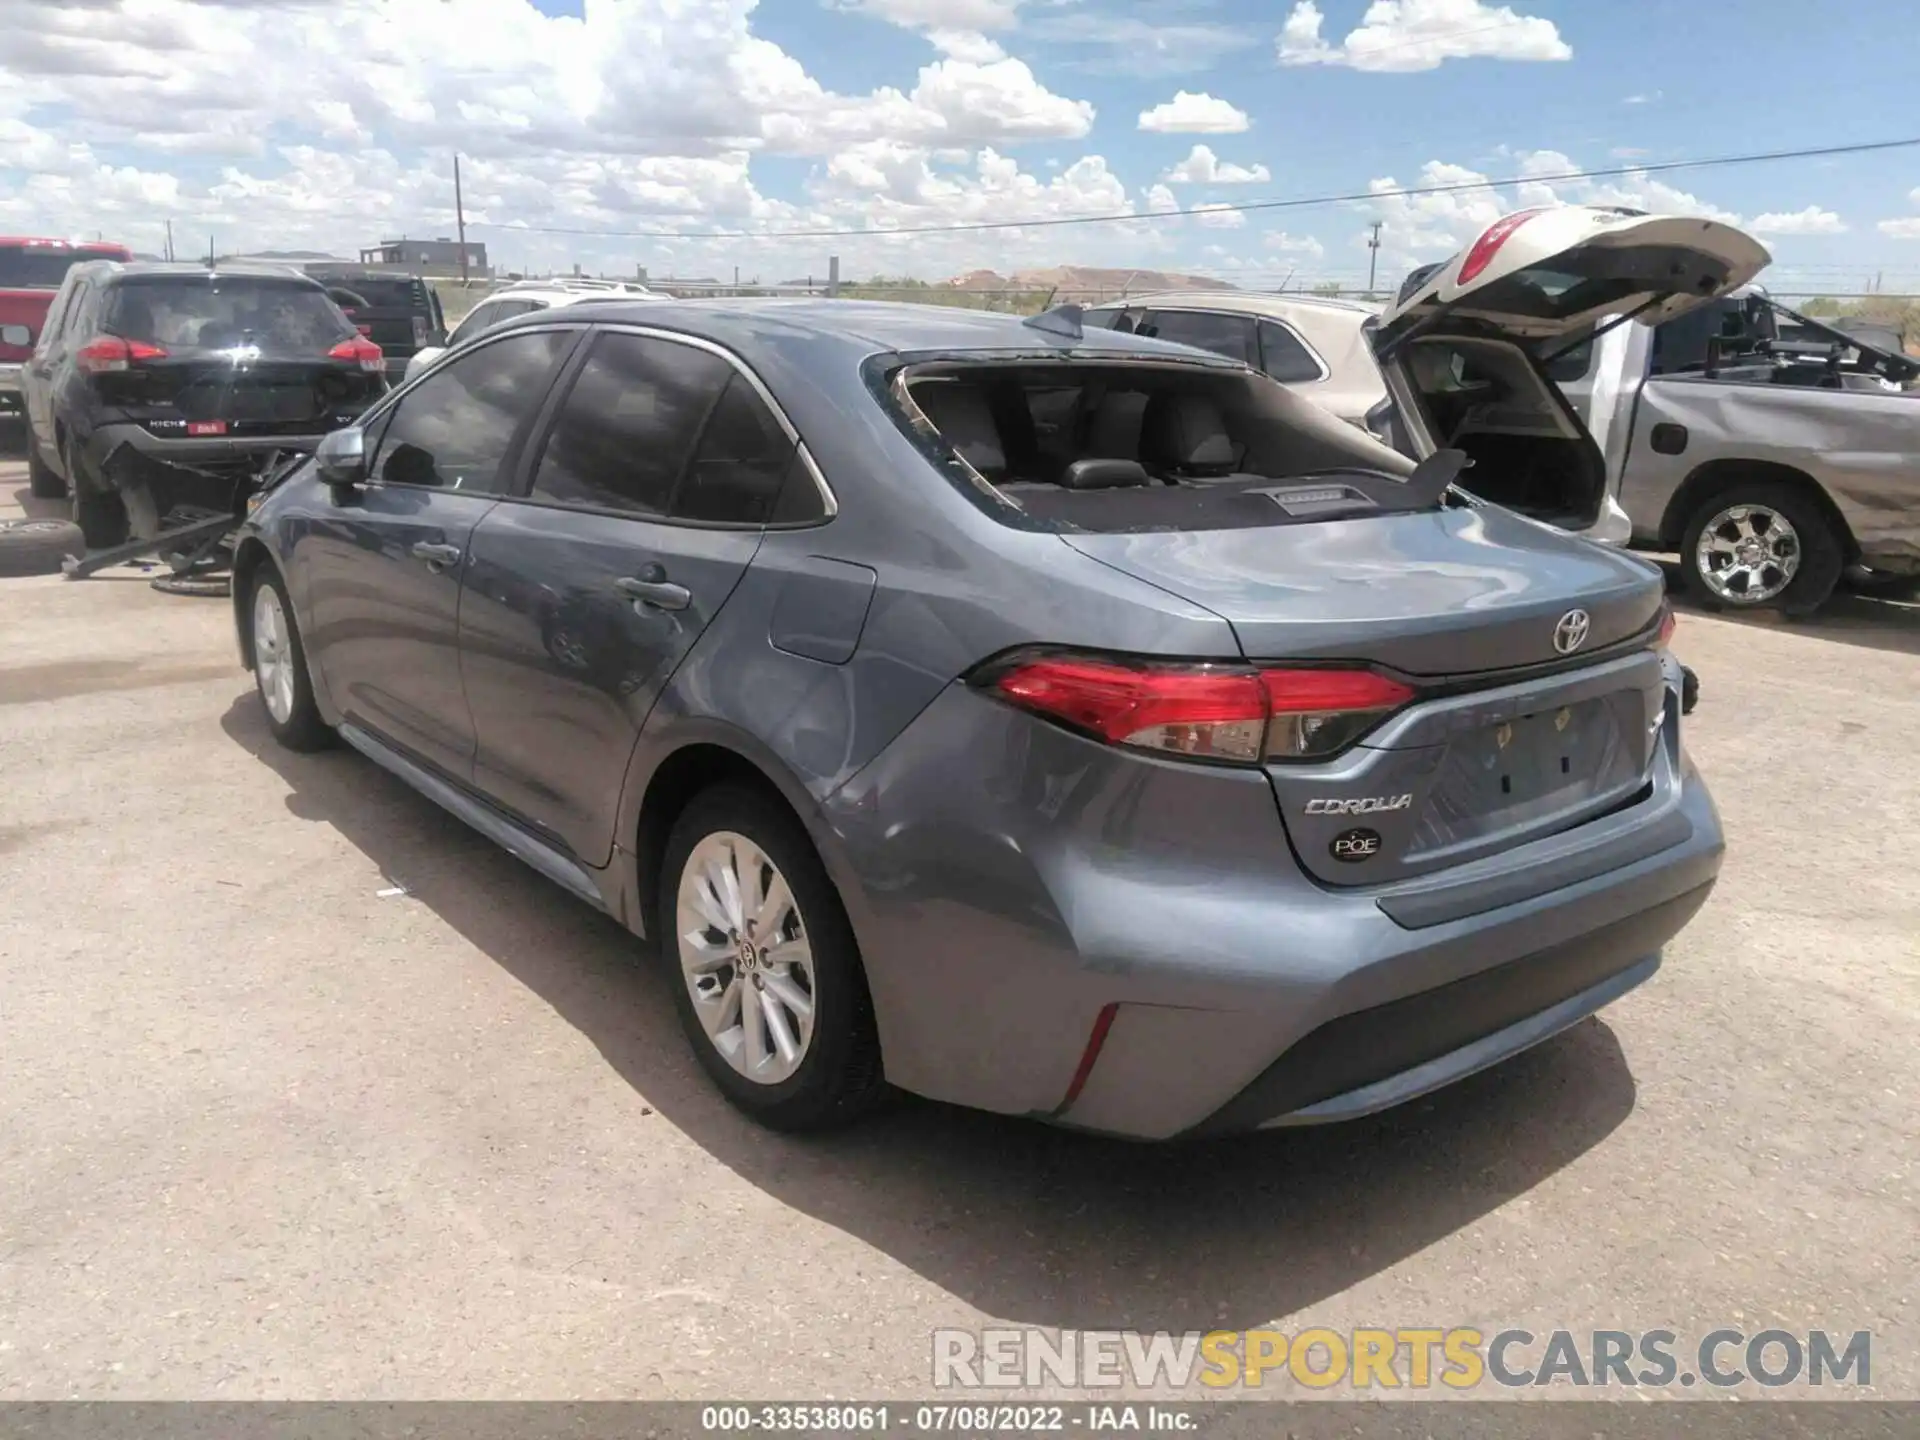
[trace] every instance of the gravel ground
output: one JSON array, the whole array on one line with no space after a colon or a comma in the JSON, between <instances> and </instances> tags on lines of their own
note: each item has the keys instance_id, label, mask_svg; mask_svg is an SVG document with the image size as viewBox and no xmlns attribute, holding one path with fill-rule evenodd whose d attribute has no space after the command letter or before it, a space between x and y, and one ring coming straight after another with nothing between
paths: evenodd
<instances>
[{"instance_id":1,"label":"gravel ground","mask_svg":"<svg viewBox=\"0 0 1920 1440\"><path fill-rule=\"evenodd\" d=\"M1683 616L1677 648L1704 678L1688 739L1722 806L1732 847L1719 890L1647 987L1539 1051L1398 1114L1345 1127L1175 1150L1113 1144L913 1102L848 1135L806 1143L758 1132L713 1096L678 1035L664 978L621 932L350 752L296 757L271 745L236 660L225 602L162 595L125 569L81 584L48 577L0 585L0 1398L925 1396L933 1327L999 1324L1155 1329L1441 1326L1874 1331L1873 1378L1880 1395L1916 1399L1916 1097L1920 1092L1920 610L1848 600L1818 624L1787 626ZM22 465L3 463L0 500L28 506Z\"/></svg>"}]
</instances>

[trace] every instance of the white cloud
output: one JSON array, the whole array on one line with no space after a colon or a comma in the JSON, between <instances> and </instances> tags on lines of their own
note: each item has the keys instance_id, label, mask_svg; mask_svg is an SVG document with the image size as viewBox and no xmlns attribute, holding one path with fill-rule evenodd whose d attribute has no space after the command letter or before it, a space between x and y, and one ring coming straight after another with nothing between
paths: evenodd
<instances>
[{"instance_id":1,"label":"white cloud","mask_svg":"<svg viewBox=\"0 0 1920 1440\"><path fill-rule=\"evenodd\" d=\"M1316 259L1324 257L1325 247L1319 240L1310 236L1296 236L1284 231L1269 231L1264 238L1266 248L1285 254L1302 254Z\"/></svg>"},{"instance_id":2,"label":"white cloud","mask_svg":"<svg viewBox=\"0 0 1920 1440\"><path fill-rule=\"evenodd\" d=\"M1650 153L1647 149L1638 147L1620 146L1608 150L1610 158L1621 160L1628 160L1646 157Z\"/></svg>"},{"instance_id":3,"label":"white cloud","mask_svg":"<svg viewBox=\"0 0 1920 1440\"><path fill-rule=\"evenodd\" d=\"M1623 97L1621 103L1630 106L1641 106L1655 103L1663 97L1663 91L1656 91L1635 93Z\"/></svg>"},{"instance_id":4,"label":"white cloud","mask_svg":"<svg viewBox=\"0 0 1920 1440\"><path fill-rule=\"evenodd\" d=\"M1146 202L1144 208L1150 213L1169 213L1177 211L1181 208L1178 198L1173 191L1164 184L1154 184L1145 192Z\"/></svg>"},{"instance_id":5,"label":"white cloud","mask_svg":"<svg viewBox=\"0 0 1920 1440\"><path fill-rule=\"evenodd\" d=\"M837 8L873 16L903 27L976 31L1007 29L1017 24L1020 0L840 0Z\"/></svg>"},{"instance_id":6,"label":"white cloud","mask_svg":"<svg viewBox=\"0 0 1920 1440\"><path fill-rule=\"evenodd\" d=\"M1089 48L1096 53L1090 58L1073 62L1076 68L1092 72L1140 77L1166 76L1208 71L1226 54L1261 44L1264 34L1249 26L1183 19L1167 23L1105 11L1063 6L1026 24L1024 32L1046 43Z\"/></svg>"},{"instance_id":7,"label":"white cloud","mask_svg":"<svg viewBox=\"0 0 1920 1440\"><path fill-rule=\"evenodd\" d=\"M1225 229L1244 227L1247 222L1246 213L1231 209L1223 202L1214 202L1193 207L1195 220L1202 226Z\"/></svg>"},{"instance_id":8,"label":"white cloud","mask_svg":"<svg viewBox=\"0 0 1920 1440\"><path fill-rule=\"evenodd\" d=\"M1227 101L1205 93L1179 90L1171 100L1141 112L1137 127L1143 131L1162 133L1242 133L1250 127L1248 115Z\"/></svg>"},{"instance_id":9,"label":"white cloud","mask_svg":"<svg viewBox=\"0 0 1920 1440\"><path fill-rule=\"evenodd\" d=\"M1881 220L1876 227L1880 232L1893 238L1920 240L1920 217Z\"/></svg>"},{"instance_id":10,"label":"white cloud","mask_svg":"<svg viewBox=\"0 0 1920 1440\"><path fill-rule=\"evenodd\" d=\"M950 58L973 64L989 64L1006 58L1004 50L995 41L976 31L936 29L928 34L929 41Z\"/></svg>"},{"instance_id":11,"label":"white cloud","mask_svg":"<svg viewBox=\"0 0 1920 1440\"><path fill-rule=\"evenodd\" d=\"M1754 218L1746 227L1757 233L1788 236L1845 234L1849 228L1836 212L1822 209L1816 205L1810 205L1798 212L1770 212Z\"/></svg>"},{"instance_id":12,"label":"white cloud","mask_svg":"<svg viewBox=\"0 0 1920 1440\"><path fill-rule=\"evenodd\" d=\"M1162 181L1208 185L1262 183L1271 179L1267 166L1257 163L1250 168L1219 160L1211 148L1203 144L1195 144L1188 156L1163 174Z\"/></svg>"},{"instance_id":13,"label":"white cloud","mask_svg":"<svg viewBox=\"0 0 1920 1440\"><path fill-rule=\"evenodd\" d=\"M1430 71L1447 60L1481 57L1516 61L1564 61L1573 54L1551 20L1518 14L1509 7L1489 5L1480 0L1373 0L1357 26L1337 45L1329 44L1322 35L1323 14L1314 0L1298 0L1284 22L1276 47L1281 65L1335 65L1380 72Z\"/></svg>"}]
</instances>

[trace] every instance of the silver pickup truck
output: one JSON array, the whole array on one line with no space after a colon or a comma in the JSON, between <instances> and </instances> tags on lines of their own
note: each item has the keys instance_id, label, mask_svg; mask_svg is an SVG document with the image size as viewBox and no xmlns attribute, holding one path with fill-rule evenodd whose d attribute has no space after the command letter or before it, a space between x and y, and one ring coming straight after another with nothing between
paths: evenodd
<instances>
[{"instance_id":1,"label":"silver pickup truck","mask_svg":"<svg viewBox=\"0 0 1920 1440\"><path fill-rule=\"evenodd\" d=\"M1613 211L1569 207L1506 217L1459 257L1414 271L1373 333L1391 396L1367 421L1377 434L1417 457L1441 447L1461 448L1475 459L1460 488L1602 542L1677 550L1688 589L1706 606L1808 613L1822 605L1845 572L1884 591L1920 590L1920 391L1920 361L1777 305L1749 283L1771 257L1752 239L1714 222ZM1584 305L1603 297L1608 276L1664 259L1699 270L1691 302L1662 297L1652 278L1621 278L1605 315ZM1490 284L1460 277L1489 242L1528 251L1527 266ZM1447 300L1448 325L1422 329L1406 320Z\"/></svg>"}]
</instances>

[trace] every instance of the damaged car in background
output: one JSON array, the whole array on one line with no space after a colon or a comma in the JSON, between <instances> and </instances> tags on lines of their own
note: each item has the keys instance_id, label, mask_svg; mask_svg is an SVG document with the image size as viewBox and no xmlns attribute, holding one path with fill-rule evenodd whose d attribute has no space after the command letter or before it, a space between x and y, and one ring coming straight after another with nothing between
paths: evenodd
<instances>
[{"instance_id":1,"label":"damaged car in background","mask_svg":"<svg viewBox=\"0 0 1920 1440\"><path fill-rule=\"evenodd\" d=\"M1749 284L1771 259L1759 242L1718 221L1571 205L1509 215L1448 262L1414 271L1373 335L1392 397L1371 419L1375 431L1415 458L1450 444L1477 461L1460 483L1475 494L1598 540L1678 551L1686 587L1708 607L1809 612L1821 606L1849 566L1891 589L1920 582L1920 412L1911 389L1920 361L1778 305Z\"/></svg>"},{"instance_id":2,"label":"damaged car in background","mask_svg":"<svg viewBox=\"0 0 1920 1440\"><path fill-rule=\"evenodd\" d=\"M352 421L387 389L382 350L356 330L318 282L279 266L88 262L69 269L24 376L30 458L46 472L48 490L69 495L72 517L91 549L156 538L170 513L238 517L260 473L289 452L310 452L325 434Z\"/></svg>"}]
</instances>

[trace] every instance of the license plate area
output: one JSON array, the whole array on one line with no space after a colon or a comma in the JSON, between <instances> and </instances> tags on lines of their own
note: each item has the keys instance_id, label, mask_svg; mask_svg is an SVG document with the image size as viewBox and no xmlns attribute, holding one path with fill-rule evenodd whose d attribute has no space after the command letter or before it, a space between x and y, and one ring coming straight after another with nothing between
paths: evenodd
<instances>
[{"instance_id":1,"label":"license plate area","mask_svg":"<svg viewBox=\"0 0 1920 1440\"><path fill-rule=\"evenodd\" d=\"M1415 830L1409 857L1480 841L1501 833L1531 830L1560 820L1572 820L1630 794L1642 783L1647 751L1639 719L1645 702L1636 691L1569 702L1467 730L1450 738Z\"/></svg>"}]
</instances>

